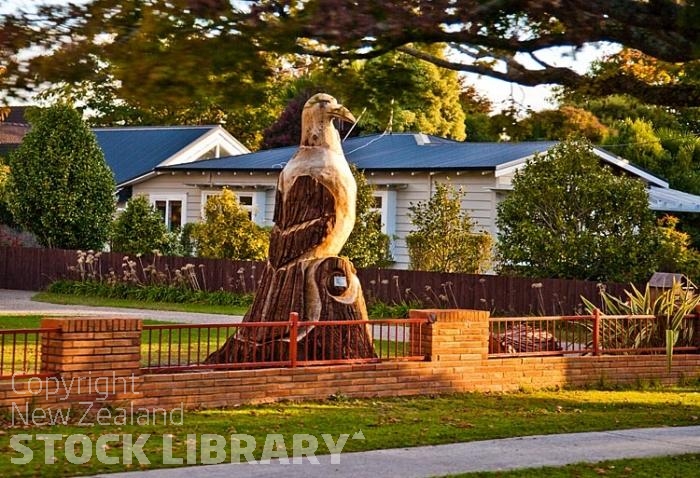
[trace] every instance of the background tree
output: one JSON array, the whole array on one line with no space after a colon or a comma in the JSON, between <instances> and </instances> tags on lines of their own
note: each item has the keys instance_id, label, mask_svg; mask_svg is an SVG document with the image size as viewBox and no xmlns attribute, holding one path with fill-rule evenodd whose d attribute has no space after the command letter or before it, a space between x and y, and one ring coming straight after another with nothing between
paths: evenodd
<instances>
[{"instance_id":1,"label":"background tree","mask_svg":"<svg viewBox=\"0 0 700 478\"><path fill-rule=\"evenodd\" d=\"M264 130L261 149L269 149L294 145L299 145L301 138L301 118L304 105L308 99L316 93L320 92L320 89L314 89L300 92L288 102L286 106L279 116L269 127Z\"/></svg>"},{"instance_id":2,"label":"background tree","mask_svg":"<svg viewBox=\"0 0 700 478\"><path fill-rule=\"evenodd\" d=\"M438 184L431 198L426 202L419 202L409 207L409 217L416 229L406 236L410 260L410 268L418 270L449 272L480 273L489 267L491 254L492 242L491 236L485 232L476 232L469 214L460 207L464 193L455 191L453 187L445 184Z\"/></svg>"},{"instance_id":3,"label":"background tree","mask_svg":"<svg viewBox=\"0 0 700 478\"><path fill-rule=\"evenodd\" d=\"M205 221L195 225L192 232L192 237L197 244L198 256L210 258L224 258L238 260L266 260L269 243L269 233L252 222L248 216L248 212L241 208L234 193L227 189L223 189L221 195L209 197L204 209Z\"/></svg>"},{"instance_id":4,"label":"background tree","mask_svg":"<svg viewBox=\"0 0 700 478\"><path fill-rule=\"evenodd\" d=\"M5 159L0 156L0 224L4 224L10 226L16 226L10 207L10 200L9 195L10 193L8 185L10 173L10 167L6 163Z\"/></svg>"},{"instance_id":5,"label":"background tree","mask_svg":"<svg viewBox=\"0 0 700 478\"><path fill-rule=\"evenodd\" d=\"M513 191L499 204L497 222L499 230L498 247L501 271L536 277L557 277L620 282L646 280L656 268L656 250L660 238L649 204L644 182L616 174L608 168L601 165L589 142L579 139L563 142L543 155L537 155L513 178Z\"/></svg>"},{"instance_id":6,"label":"background tree","mask_svg":"<svg viewBox=\"0 0 700 478\"><path fill-rule=\"evenodd\" d=\"M362 171L358 170L351 162L350 166L357 185L356 222L349 238L339 255L348 257L355 267L359 268L376 267L387 267L394 262L390 251L390 237L381 231L381 215L379 211L373 209L374 205L374 187L367 180Z\"/></svg>"},{"instance_id":7,"label":"background tree","mask_svg":"<svg viewBox=\"0 0 700 478\"><path fill-rule=\"evenodd\" d=\"M594 114L584 109L569 105L565 105L555 110L545 110L532 113L526 118L522 122L528 132L528 137L518 139L529 140L563 140L571 136L582 136L593 142L600 142L608 132L608 128L600 122Z\"/></svg>"},{"instance_id":8,"label":"background tree","mask_svg":"<svg viewBox=\"0 0 700 478\"><path fill-rule=\"evenodd\" d=\"M347 105L355 111L366 109L359 124L363 132L384 132L389 126L393 132L417 131L460 140L465 140L464 124L465 116L460 101L460 80L455 72L438 68L432 64L398 52L392 52L367 61L346 62L334 68L326 68L320 73L330 76L329 86L334 87ZM431 48L435 55L441 55L445 45L436 45Z\"/></svg>"},{"instance_id":9,"label":"background tree","mask_svg":"<svg viewBox=\"0 0 700 478\"><path fill-rule=\"evenodd\" d=\"M36 88L45 81L78 83L106 64L112 78L123 85L121 99L133 105L131 95L138 95L147 107L179 109L182 105L216 107L246 99L249 105L259 83L264 82L272 67L263 54L301 54L350 60L374 58L395 50L449 69L475 73L527 85L560 84L578 88L588 84L604 94L629 93L652 103L681 107L700 104L700 88L695 74L700 56L700 34L697 28L700 12L699 2L625 0L613 2L598 0L583 2L545 0L529 2L432 1L360 2L345 0L259 0L251 2L233 2L226 0L154 0L148 1L94 0L76 5L60 4L42 8L37 12L9 14L0 19L0 57L7 70L3 85L14 95ZM568 55L600 42L618 43L667 63L682 64L682 73L663 83L619 69L613 74L594 78L548 61L540 52L555 47L566 47ZM457 55L442 56L429 48L430 44L448 44ZM34 57L15 54L23 50L43 53ZM152 95L141 96L138 90L148 90Z\"/></svg>"},{"instance_id":10,"label":"background tree","mask_svg":"<svg viewBox=\"0 0 700 478\"><path fill-rule=\"evenodd\" d=\"M94 135L73 108L61 105L41 110L33 117L29 118L32 127L17 150L13 151L9 157L11 172L10 180L11 206L15 220L23 227L34 234L43 246L72 249L83 248L101 249L106 242L115 207L114 193L115 181Z\"/></svg>"},{"instance_id":11,"label":"background tree","mask_svg":"<svg viewBox=\"0 0 700 478\"><path fill-rule=\"evenodd\" d=\"M111 238L113 251L130 254L151 253L155 249L164 252L168 245L168 231L160 214L149 202L145 196L134 196L127 202L125 210L117 217L112 226Z\"/></svg>"},{"instance_id":12,"label":"background tree","mask_svg":"<svg viewBox=\"0 0 700 478\"><path fill-rule=\"evenodd\" d=\"M258 37L262 47L274 50L346 58L366 58L397 50L451 69L475 73L531 86L548 83L578 86L593 82L591 78L546 60L540 53L550 47L569 47L572 54L585 45L606 42L622 44L664 61L676 63L700 60L700 34L696 28L700 13L699 2L652 1L631 0L612 2L598 0L586 2L555 1L517 2L431 1L382 3L341 0L309 0L305 2L267 0L255 2L251 11L250 32ZM696 83L687 81L659 84L622 73L595 81L595 88L607 94L628 93L645 98L647 102L679 106L700 105L700 89ZM445 59L415 46L414 42L447 43L459 54ZM335 12L331 19L326 13L330 11Z\"/></svg>"},{"instance_id":13,"label":"background tree","mask_svg":"<svg viewBox=\"0 0 700 478\"><path fill-rule=\"evenodd\" d=\"M691 239L689 234L678 230L679 220L675 216L666 215L657 220L660 233L660 240L657 255L659 263L658 267L660 271L682 273L690 277L693 282L697 284L700 277L700 252L691 247Z\"/></svg>"},{"instance_id":14,"label":"background tree","mask_svg":"<svg viewBox=\"0 0 700 478\"><path fill-rule=\"evenodd\" d=\"M448 137L460 140L464 139L464 112L460 102L460 91L462 86L455 72L440 69L431 64L400 53L392 53L367 61L363 60L335 63L327 61L315 61L304 67L304 76L288 80L286 91L281 94L287 96L285 109L277 120L264 132L263 149L298 144L300 136L300 123L301 111L306 100L314 94L322 91L342 99L343 103L353 111L363 112L356 127L351 130L355 133L380 133L390 129L395 132L416 131ZM337 125L346 128L339 130L343 138L350 125Z\"/></svg>"},{"instance_id":15,"label":"background tree","mask_svg":"<svg viewBox=\"0 0 700 478\"><path fill-rule=\"evenodd\" d=\"M490 100L478 93L475 87L461 80L460 85L459 101L465 116L465 127L466 141L473 142L481 142L498 141L498 132L494 132L492 127L490 114L493 110L493 106Z\"/></svg>"}]
</instances>

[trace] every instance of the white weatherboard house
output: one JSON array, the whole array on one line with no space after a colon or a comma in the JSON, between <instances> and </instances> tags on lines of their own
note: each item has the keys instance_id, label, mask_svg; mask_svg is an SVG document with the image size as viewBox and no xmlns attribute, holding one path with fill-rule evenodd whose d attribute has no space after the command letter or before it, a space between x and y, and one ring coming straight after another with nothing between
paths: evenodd
<instances>
[{"instance_id":1,"label":"white weatherboard house","mask_svg":"<svg viewBox=\"0 0 700 478\"><path fill-rule=\"evenodd\" d=\"M381 213L384 232L393 237L393 254L397 268L407 268L409 261L405 238L412 228L408 215L410 204L428 200L437 183L448 183L467 192L462 204L481 229L496 235L497 204L512 187L513 174L532 156L552 148L557 142L487 143L465 143L423 134L402 133L398 134L365 136L348 139L343 145L347 159L362 169L375 188L376 207ZM242 205L250 211L251 218L260 225L272 226L277 175L298 148L294 146L210 159L197 158L191 161L172 161L162 162L150 168L148 173L119 184L130 186L133 195L146 194L162 210L167 224L201 221L203 206L209 196L219 194L222 188L227 187L236 193ZM700 197L670 189L667 182L606 151L596 148L595 153L606 163L616 170L642 180L648 185L651 208L658 211L677 212L700 212Z\"/></svg>"},{"instance_id":2,"label":"white weatherboard house","mask_svg":"<svg viewBox=\"0 0 700 478\"><path fill-rule=\"evenodd\" d=\"M108 164L115 176L120 206L131 196L135 185L147 184L149 180L161 174L156 172L155 168L195 162L214 158L227 157L251 152L221 126L164 126L162 127L114 127L93 129ZM152 204L161 212L169 228L178 227L185 223L187 207L187 194L182 184L175 190L149 189L146 193L150 198Z\"/></svg>"}]
</instances>

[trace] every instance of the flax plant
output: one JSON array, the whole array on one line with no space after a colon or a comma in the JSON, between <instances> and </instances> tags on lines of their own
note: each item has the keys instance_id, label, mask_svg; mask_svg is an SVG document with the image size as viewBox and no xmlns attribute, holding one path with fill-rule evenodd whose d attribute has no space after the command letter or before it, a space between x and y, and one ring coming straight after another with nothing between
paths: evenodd
<instances>
[{"instance_id":1,"label":"flax plant","mask_svg":"<svg viewBox=\"0 0 700 478\"><path fill-rule=\"evenodd\" d=\"M611 295L602 289L600 293L602 301L604 317L601 321L601 335L614 341L615 345L630 348L650 348L665 345L670 370L672 360L673 348L681 338L683 343L690 343L694 334L694 326L684 318L694 312L700 303L700 296L674 280L671 287L660 292L652 291L648 284L643 292L632 285L632 292L626 291L626 300ZM605 315L630 316L641 315L654 316L655 320L644 322L626 319L604 320ZM588 313L593 313L597 306L582 296L583 301Z\"/></svg>"}]
</instances>

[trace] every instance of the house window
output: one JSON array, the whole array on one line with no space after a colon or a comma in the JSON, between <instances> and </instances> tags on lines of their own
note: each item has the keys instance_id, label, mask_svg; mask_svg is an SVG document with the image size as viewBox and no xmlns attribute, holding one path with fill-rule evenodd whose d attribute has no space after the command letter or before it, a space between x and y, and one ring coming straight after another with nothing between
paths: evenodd
<instances>
[{"instance_id":1,"label":"house window","mask_svg":"<svg viewBox=\"0 0 700 478\"><path fill-rule=\"evenodd\" d=\"M386 225L385 215L382 211L382 207L384 202L383 196L376 196L376 194L373 198L373 203L370 209L373 212L378 212L377 219L378 225L383 233L386 233L386 228L385 223Z\"/></svg>"},{"instance_id":2,"label":"house window","mask_svg":"<svg viewBox=\"0 0 700 478\"><path fill-rule=\"evenodd\" d=\"M396 191L392 190L387 190L383 191L374 191L374 201L371 209L379 212L381 220L381 231L392 238L395 234L396 214Z\"/></svg>"},{"instance_id":3,"label":"house window","mask_svg":"<svg viewBox=\"0 0 700 478\"><path fill-rule=\"evenodd\" d=\"M236 194L239 204L243 210L247 211L249 219L253 220L253 211L254 199L252 194L238 193L240 194Z\"/></svg>"},{"instance_id":4,"label":"house window","mask_svg":"<svg viewBox=\"0 0 700 478\"><path fill-rule=\"evenodd\" d=\"M218 158L219 154L218 147L214 147L209 150L197 158L196 161L204 160Z\"/></svg>"},{"instance_id":5,"label":"house window","mask_svg":"<svg viewBox=\"0 0 700 478\"><path fill-rule=\"evenodd\" d=\"M165 196L159 195L151 195L150 199L151 203L160 214L169 231L174 231L181 228L185 221L185 212L186 196L182 195Z\"/></svg>"}]
</instances>

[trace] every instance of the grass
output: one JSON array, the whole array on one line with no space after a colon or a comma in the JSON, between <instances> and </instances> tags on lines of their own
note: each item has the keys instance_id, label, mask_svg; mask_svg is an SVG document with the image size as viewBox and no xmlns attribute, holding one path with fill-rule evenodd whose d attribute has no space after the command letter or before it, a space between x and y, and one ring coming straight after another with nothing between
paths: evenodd
<instances>
[{"instance_id":1,"label":"grass","mask_svg":"<svg viewBox=\"0 0 700 478\"><path fill-rule=\"evenodd\" d=\"M83 305L101 307L115 307L173 311L230 315L244 315L247 311L247 307L233 306L219 306L191 303L180 303L152 302L122 299L116 299L88 296L79 296L64 294L60 294L45 292L39 292L31 298L35 301L68 305Z\"/></svg>"},{"instance_id":2,"label":"grass","mask_svg":"<svg viewBox=\"0 0 700 478\"><path fill-rule=\"evenodd\" d=\"M0 330L34 328L40 328L41 319L46 316L32 315L23 315L19 316L0 316ZM173 324L174 322L159 321L148 319L144 319L143 324L150 325Z\"/></svg>"},{"instance_id":3,"label":"grass","mask_svg":"<svg viewBox=\"0 0 700 478\"><path fill-rule=\"evenodd\" d=\"M33 371L36 363L36 352L38 341L35 333L25 333L15 337L11 335L0 335L0 349L2 353L0 357L0 373L11 373L12 362L21 370ZM39 328L42 316L29 315L27 316L0 316L0 330L17 329L28 329ZM160 340L164 341L168 336L161 337L154 336L151 343L150 336L144 335L144 340L141 348L143 353L147 352L149 347L156 347ZM158 321L147 319L142 322L146 325L155 325L172 324L173 322ZM194 337L199 340L199 331L195 330ZM13 354L15 342L17 347ZM204 336L200 339L204 342Z\"/></svg>"},{"instance_id":4,"label":"grass","mask_svg":"<svg viewBox=\"0 0 700 478\"><path fill-rule=\"evenodd\" d=\"M700 382L688 387L647 391L631 390L605 391L591 390L541 391L525 393L484 394L476 393L429 397L349 400L339 396L334 400L249 406L223 410L191 411L183 413L182 424L164 423L161 415L158 423L80 426L75 422L81 414L74 410L71 424L26 429L16 421L13 429L10 414L4 416L5 423L0 424L7 434L0 434L0 471L7 476L53 476L90 474L139 468L138 463L132 466L101 464L94 458L84 465L72 465L66 461L62 441L56 442L56 464L44 465L44 442L34 440L25 444L34 450L34 461L24 466L11 465L10 458L22 456L10 446L10 435L21 433L85 434L95 442L99 436L110 433L138 435L148 433L152 434L143 448L151 463L147 468L163 467L162 459L163 435L172 435L174 457L184 457L189 434L215 434L227 437L226 451L230 453L230 435L235 433L252 435L256 440L255 456L259 459L267 433L283 434L287 447L291 448L293 434L308 433L319 438L319 454L329 452L320 436L324 432L337 439L340 434L363 431L365 440L348 440L343 452L440 444L538 434L607 430L641 427L697 425L700 414ZM108 451L109 456L121 456L121 450Z\"/></svg>"},{"instance_id":5,"label":"grass","mask_svg":"<svg viewBox=\"0 0 700 478\"><path fill-rule=\"evenodd\" d=\"M546 467L507 471L470 473L454 475L450 475L450 478L539 478L545 476L551 478L598 478L602 476L613 478L672 477L691 477L696 476L700 467L700 454L688 454L683 455L649 458L612 460L593 463L582 463L569 465L561 467Z\"/></svg>"}]
</instances>

